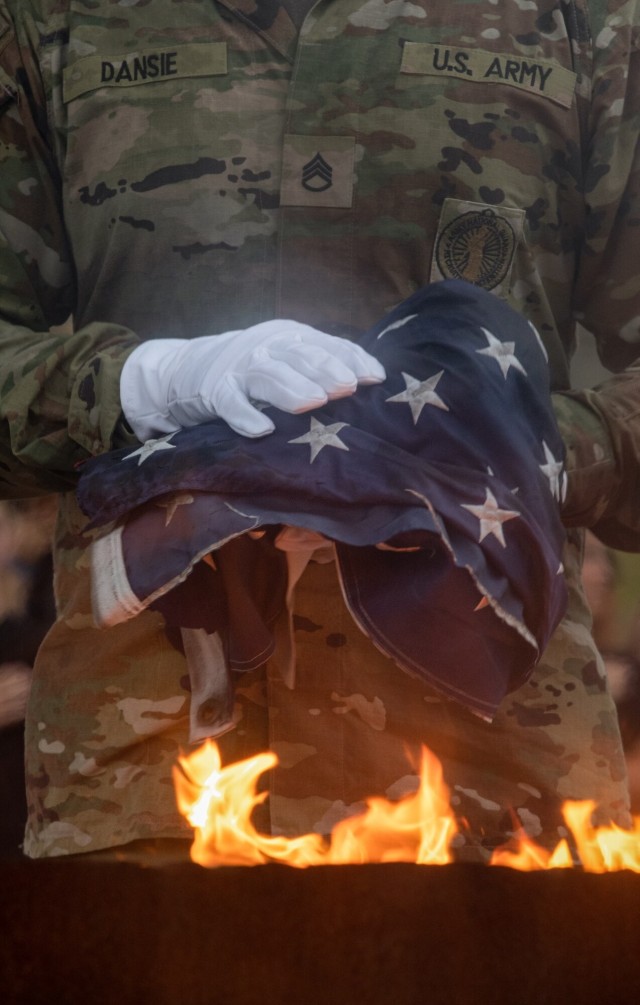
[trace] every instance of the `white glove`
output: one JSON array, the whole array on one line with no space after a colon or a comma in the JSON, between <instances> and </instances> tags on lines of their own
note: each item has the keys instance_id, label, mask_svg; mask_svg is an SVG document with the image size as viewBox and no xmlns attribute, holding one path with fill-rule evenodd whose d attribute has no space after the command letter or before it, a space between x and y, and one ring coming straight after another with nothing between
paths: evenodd
<instances>
[{"instance_id":1,"label":"white glove","mask_svg":"<svg viewBox=\"0 0 640 1005\"><path fill-rule=\"evenodd\" d=\"M251 402L269 404L287 412L299 413L321 406L329 400L349 395L361 384L378 383L385 379L385 370L379 362L354 343L289 320L271 320L246 329L192 339L157 339L141 343L126 360L121 376L120 393L124 415L140 442L219 417L225 420L234 431L249 437L257 437L272 432L275 424Z\"/></svg>"}]
</instances>

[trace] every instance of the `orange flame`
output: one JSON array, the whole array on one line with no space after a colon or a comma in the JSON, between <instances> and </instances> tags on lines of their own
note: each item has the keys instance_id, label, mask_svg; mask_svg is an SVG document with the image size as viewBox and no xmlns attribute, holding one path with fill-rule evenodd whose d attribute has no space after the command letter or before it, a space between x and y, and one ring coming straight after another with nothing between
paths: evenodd
<instances>
[{"instance_id":1,"label":"orange flame","mask_svg":"<svg viewBox=\"0 0 640 1005\"><path fill-rule=\"evenodd\" d=\"M554 851L550 852L535 843L525 833L518 833L511 842L493 852L490 865L503 866L523 871L545 870L559 868L571 868L574 864L568 842L564 839L559 842Z\"/></svg>"},{"instance_id":2,"label":"orange flame","mask_svg":"<svg viewBox=\"0 0 640 1005\"><path fill-rule=\"evenodd\" d=\"M251 820L254 811L268 795L257 791L259 776L278 765L277 755L268 752L222 767L218 746L211 740L188 756L179 758L179 766L174 769L174 781L179 809L195 830L191 859L202 866L235 865L256 865L275 860L301 869L309 866L400 861L441 865L452 861L451 845L458 830L450 805L439 759L423 747L418 791L394 803L382 797L368 798L364 812L337 823L328 839L314 832L294 838L261 834ZM566 802L563 808L564 819L573 836L581 866L591 873L626 869L640 872L640 817L635 818L633 830L624 830L618 827L596 828L590 823L595 806L593 802ZM509 843L494 852L490 864L526 871L574 867L575 863L567 839L562 839L551 853L520 832Z\"/></svg>"},{"instance_id":3,"label":"orange flame","mask_svg":"<svg viewBox=\"0 0 640 1005\"><path fill-rule=\"evenodd\" d=\"M224 864L253 865L275 860L300 868L312 865L405 861L443 865L451 860L449 849L456 827L438 760L423 748L419 790L397 802L375 797L369 800L363 813L339 822L333 830L330 841L317 834L308 834L295 838L265 835L258 832L251 821L252 812L267 796L256 791L259 776L278 763L276 755L268 752L222 768L218 746L210 740L190 755L179 759L180 768L174 768L174 781L179 809L195 829L195 836L191 851L192 860L207 867Z\"/></svg>"},{"instance_id":4,"label":"orange flame","mask_svg":"<svg viewBox=\"0 0 640 1005\"><path fill-rule=\"evenodd\" d=\"M606 872L626 869L640 873L640 817L635 817L633 830L627 830L614 826L595 829L590 822L595 805L591 800L564 804L564 819L573 833L581 862L585 870L592 872Z\"/></svg>"}]
</instances>

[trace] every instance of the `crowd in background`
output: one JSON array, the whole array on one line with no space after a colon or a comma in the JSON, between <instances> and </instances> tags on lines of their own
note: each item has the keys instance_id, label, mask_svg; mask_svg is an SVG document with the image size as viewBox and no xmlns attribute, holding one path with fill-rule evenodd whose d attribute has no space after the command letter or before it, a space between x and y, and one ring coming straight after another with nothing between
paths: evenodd
<instances>
[{"instance_id":1,"label":"crowd in background","mask_svg":"<svg viewBox=\"0 0 640 1005\"><path fill-rule=\"evenodd\" d=\"M47 498L16 503L0 502L0 858L19 857L26 812L23 776L23 724L32 668L38 647L54 616L50 546L56 509L55 498ZM585 547L584 586L593 613L595 638L603 655L610 683L618 709L629 774L633 812L640 815L640 558L638 566L636 614L621 632L619 613L619 556L588 534Z\"/></svg>"}]
</instances>

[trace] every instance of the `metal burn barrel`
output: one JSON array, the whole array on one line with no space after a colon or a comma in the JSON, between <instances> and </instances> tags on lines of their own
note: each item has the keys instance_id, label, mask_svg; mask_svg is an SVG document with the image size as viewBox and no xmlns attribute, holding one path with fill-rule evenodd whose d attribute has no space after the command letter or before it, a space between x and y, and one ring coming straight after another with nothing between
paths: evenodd
<instances>
[{"instance_id":1,"label":"metal burn barrel","mask_svg":"<svg viewBox=\"0 0 640 1005\"><path fill-rule=\"evenodd\" d=\"M208 869L189 863L147 867L127 863L94 861L80 858L0 864L0 999L6 1003L164 1005L263 1005L267 1003L370 1005L591 1005L637 1003L640 992L640 875L627 871L598 875L572 870L528 873L476 865L418 866L405 863L319 867L300 870L278 865Z\"/></svg>"}]
</instances>

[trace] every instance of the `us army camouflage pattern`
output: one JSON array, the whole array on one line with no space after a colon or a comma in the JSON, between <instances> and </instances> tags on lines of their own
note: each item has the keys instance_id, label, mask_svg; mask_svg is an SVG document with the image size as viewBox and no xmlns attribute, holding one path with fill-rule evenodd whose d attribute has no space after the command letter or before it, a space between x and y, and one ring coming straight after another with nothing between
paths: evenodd
<instances>
[{"instance_id":1,"label":"us army camouflage pattern","mask_svg":"<svg viewBox=\"0 0 640 1005\"><path fill-rule=\"evenodd\" d=\"M454 274L490 288L532 319L547 346L561 425L569 445L570 487L565 514L568 524L593 526L610 542L640 548L637 469L640 439L640 378L632 368L594 394L565 394L576 319L594 332L609 368L622 371L640 355L640 172L637 150L640 110L639 15L637 1L320 0L296 30L284 4L246 0L111 3L101 0L0 0L0 475L6 496L63 490L56 544L56 593L60 616L39 654L27 727L30 818L25 849L33 857L99 849L139 838L186 835L175 808L170 769L188 733L189 693L184 658L166 642L161 616L151 613L104 632L92 626L86 547L92 538L69 490L84 457L133 440L119 414L118 381L123 361L140 338L197 335L238 328L276 315L297 318L337 334L352 335L424 283ZM282 757L270 802L274 830L324 829L374 791L398 794L415 783L406 751L425 741L441 758L464 829L459 854L478 858L513 829L512 810L538 839L553 845L558 837L558 798L594 797L603 815L625 820L626 790L618 730L579 584L580 533L572 531L565 555L571 608L530 683L509 698L491 727L439 699L389 666L346 619L329 566L310 565L297 596L298 675L295 690L287 691L272 667L240 688L237 728L222 739L229 758L272 744ZM48 331L74 315L74 334Z\"/></svg>"}]
</instances>

